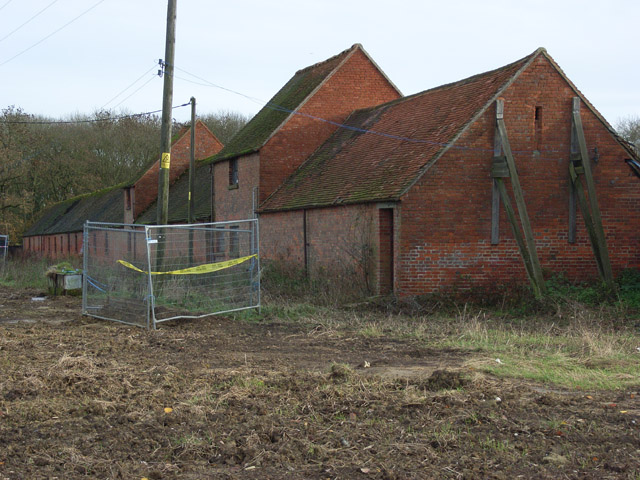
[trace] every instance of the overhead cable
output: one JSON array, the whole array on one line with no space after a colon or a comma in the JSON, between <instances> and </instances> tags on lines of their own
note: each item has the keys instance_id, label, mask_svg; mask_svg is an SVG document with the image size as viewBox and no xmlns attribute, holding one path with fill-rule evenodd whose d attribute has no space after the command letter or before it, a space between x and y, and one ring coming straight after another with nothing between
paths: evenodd
<instances>
[{"instance_id":1,"label":"overhead cable","mask_svg":"<svg viewBox=\"0 0 640 480\"><path fill-rule=\"evenodd\" d=\"M136 118L161 113L163 109L141 113L124 115L113 117L109 117L93 119L77 120L53 120L49 121L31 120L0 120L0 124L19 124L42 125L71 124L96 123L113 121L116 120L120 120L128 118ZM190 101L186 103L172 107L172 110L192 105Z\"/></svg>"},{"instance_id":2,"label":"overhead cable","mask_svg":"<svg viewBox=\"0 0 640 480\"><path fill-rule=\"evenodd\" d=\"M99 1L79 15L74 18L43 38L22 51L11 57L0 64L0 68L1 67L18 57L29 51L38 45L42 43L74 22L91 11L106 0L99 0Z\"/></svg>"},{"instance_id":3,"label":"overhead cable","mask_svg":"<svg viewBox=\"0 0 640 480\"><path fill-rule=\"evenodd\" d=\"M53 0L53 1L26 21L0 39L0 43L12 35L26 25L36 18L45 11L59 1L60 0Z\"/></svg>"}]
</instances>

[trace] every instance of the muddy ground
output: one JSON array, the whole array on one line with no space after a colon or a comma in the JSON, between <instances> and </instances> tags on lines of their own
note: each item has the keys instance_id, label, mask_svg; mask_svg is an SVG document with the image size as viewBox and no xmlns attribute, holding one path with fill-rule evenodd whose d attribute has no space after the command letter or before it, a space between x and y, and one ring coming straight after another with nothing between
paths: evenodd
<instances>
[{"instance_id":1,"label":"muddy ground","mask_svg":"<svg viewBox=\"0 0 640 480\"><path fill-rule=\"evenodd\" d=\"M430 350L414 340L371 339L346 329L328 329L311 321L289 321L269 317L251 321L222 317L164 324L155 332L80 316L80 299L67 297L37 299L39 291L0 289L0 479L79 478L166 479L272 479L577 478L640 478L640 403L636 391L592 392L558 390L550 386L494 378L472 369L481 352Z\"/></svg>"}]
</instances>

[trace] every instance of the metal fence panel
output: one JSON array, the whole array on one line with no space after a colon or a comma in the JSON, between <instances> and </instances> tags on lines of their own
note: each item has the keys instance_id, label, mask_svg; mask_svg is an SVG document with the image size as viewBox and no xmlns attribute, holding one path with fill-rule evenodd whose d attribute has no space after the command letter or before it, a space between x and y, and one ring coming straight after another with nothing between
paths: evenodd
<instances>
[{"instance_id":1,"label":"metal fence panel","mask_svg":"<svg viewBox=\"0 0 640 480\"><path fill-rule=\"evenodd\" d=\"M4 262L6 260L8 252L9 244L9 236L7 235L0 235L0 261Z\"/></svg>"},{"instance_id":2,"label":"metal fence panel","mask_svg":"<svg viewBox=\"0 0 640 480\"><path fill-rule=\"evenodd\" d=\"M182 318L197 318L260 306L260 286L257 219L242 221L192 225L138 226L86 222L85 229L85 279L83 291L83 313L97 317L114 320L125 323L156 328L157 323Z\"/></svg>"}]
</instances>

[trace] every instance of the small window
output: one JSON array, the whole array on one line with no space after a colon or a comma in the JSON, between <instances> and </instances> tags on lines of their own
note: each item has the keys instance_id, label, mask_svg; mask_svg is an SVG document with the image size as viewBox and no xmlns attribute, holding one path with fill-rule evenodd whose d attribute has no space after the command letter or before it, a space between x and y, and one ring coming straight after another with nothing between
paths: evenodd
<instances>
[{"instance_id":1,"label":"small window","mask_svg":"<svg viewBox=\"0 0 640 480\"><path fill-rule=\"evenodd\" d=\"M229 185L232 186L237 186L238 184L238 160L236 159L231 159L229 162Z\"/></svg>"},{"instance_id":2,"label":"small window","mask_svg":"<svg viewBox=\"0 0 640 480\"><path fill-rule=\"evenodd\" d=\"M536 150L540 150L542 146L542 130L543 112L541 106L535 106L535 111L534 118L535 128Z\"/></svg>"},{"instance_id":3,"label":"small window","mask_svg":"<svg viewBox=\"0 0 640 480\"><path fill-rule=\"evenodd\" d=\"M129 188L125 189L125 210L130 211L132 207L131 196L131 190L132 189Z\"/></svg>"}]
</instances>

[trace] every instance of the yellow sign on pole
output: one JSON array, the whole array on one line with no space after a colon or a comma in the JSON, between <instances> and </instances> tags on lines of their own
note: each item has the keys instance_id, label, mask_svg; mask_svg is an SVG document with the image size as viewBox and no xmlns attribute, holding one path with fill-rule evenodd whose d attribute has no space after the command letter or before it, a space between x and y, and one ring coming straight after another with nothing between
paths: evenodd
<instances>
[{"instance_id":1,"label":"yellow sign on pole","mask_svg":"<svg viewBox=\"0 0 640 480\"><path fill-rule=\"evenodd\" d=\"M163 169L169 169L170 167L170 153L164 152L166 153L162 153L161 162L161 163L160 167Z\"/></svg>"}]
</instances>

